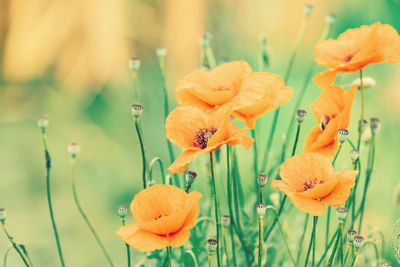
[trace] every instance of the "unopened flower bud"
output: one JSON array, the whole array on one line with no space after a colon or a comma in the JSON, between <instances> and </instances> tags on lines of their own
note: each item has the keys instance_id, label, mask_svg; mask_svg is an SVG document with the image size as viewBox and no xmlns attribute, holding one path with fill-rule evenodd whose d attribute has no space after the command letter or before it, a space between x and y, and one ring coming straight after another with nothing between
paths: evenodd
<instances>
[{"instance_id":1,"label":"unopened flower bud","mask_svg":"<svg viewBox=\"0 0 400 267\"><path fill-rule=\"evenodd\" d=\"M191 186L195 180L197 176L197 173L193 171L187 171L185 176L186 178L186 182L188 186Z\"/></svg>"},{"instance_id":2,"label":"unopened flower bud","mask_svg":"<svg viewBox=\"0 0 400 267\"><path fill-rule=\"evenodd\" d=\"M357 231L355 230L351 229L347 231L347 239L350 245L351 244L352 244L354 240L354 237L357 235Z\"/></svg>"},{"instance_id":3,"label":"unopened flower bud","mask_svg":"<svg viewBox=\"0 0 400 267\"><path fill-rule=\"evenodd\" d=\"M313 10L313 6L309 4L307 4L304 8L304 15L305 13L306 17L309 17L311 14Z\"/></svg>"},{"instance_id":4,"label":"unopened flower bud","mask_svg":"<svg viewBox=\"0 0 400 267\"><path fill-rule=\"evenodd\" d=\"M128 63L129 67L132 72L137 72L140 66L140 62L141 63L139 58L137 57L133 57L131 58L130 58Z\"/></svg>"},{"instance_id":5,"label":"unopened flower bud","mask_svg":"<svg viewBox=\"0 0 400 267\"><path fill-rule=\"evenodd\" d=\"M350 151L350 156L353 163L354 163L358 160L359 154L358 150L354 149Z\"/></svg>"},{"instance_id":6,"label":"unopened flower bud","mask_svg":"<svg viewBox=\"0 0 400 267\"><path fill-rule=\"evenodd\" d=\"M222 227L227 228L229 227L231 219L230 216L226 215L223 215L221 219L221 223Z\"/></svg>"},{"instance_id":7,"label":"unopened flower bud","mask_svg":"<svg viewBox=\"0 0 400 267\"><path fill-rule=\"evenodd\" d=\"M164 47L159 47L157 48L156 49L156 54L159 59L161 59L165 57L167 53L167 49Z\"/></svg>"},{"instance_id":8,"label":"unopened flower bud","mask_svg":"<svg viewBox=\"0 0 400 267\"><path fill-rule=\"evenodd\" d=\"M6 209L2 208L0 208L0 222L3 223L4 223L7 217L7 214Z\"/></svg>"},{"instance_id":9,"label":"unopened flower bud","mask_svg":"<svg viewBox=\"0 0 400 267\"><path fill-rule=\"evenodd\" d=\"M132 105L132 114L135 119L141 118L140 117L143 111L143 105L139 103L137 103Z\"/></svg>"},{"instance_id":10,"label":"unopened flower bud","mask_svg":"<svg viewBox=\"0 0 400 267\"><path fill-rule=\"evenodd\" d=\"M39 127L42 131L46 130L46 127L47 129L49 123L48 116L41 116L38 118L38 122L37 122Z\"/></svg>"},{"instance_id":11,"label":"unopened flower bud","mask_svg":"<svg viewBox=\"0 0 400 267\"><path fill-rule=\"evenodd\" d=\"M343 144L347 139L349 133L347 129L339 129L338 132L338 139L340 144Z\"/></svg>"},{"instance_id":12,"label":"unopened flower bud","mask_svg":"<svg viewBox=\"0 0 400 267\"><path fill-rule=\"evenodd\" d=\"M262 188L266 185L268 181L268 177L267 174L263 173L259 173L257 176L257 182L260 188Z\"/></svg>"},{"instance_id":13,"label":"unopened flower bud","mask_svg":"<svg viewBox=\"0 0 400 267\"><path fill-rule=\"evenodd\" d=\"M392 265L393 264L389 261L383 261L381 265L383 267L391 267Z\"/></svg>"},{"instance_id":14,"label":"unopened flower bud","mask_svg":"<svg viewBox=\"0 0 400 267\"><path fill-rule=\"evenodd\" d=\"M395 204L400 205L400 183L396 186L394 196L394 200Z\"/></svg>"},{"instance_id":15,"label":"unopened flower bud","mask_svg":"<svg viewBox=\"0 0 400 267\"><path fill-rule=\"evenodd\" d=\"M306 111L302 109L298 109L296 112L296 119L299 124L301 124L304 120L307 114L307 112Z\"/></svg>"},{"instance_id":16,"label":"unopened flower bud","mask_svg":"<svg viewBox=\"0 0 400 267\"><path fill-rule=\"evenodd\" d=\"M118 215L121 219L124 219L126 217L128 210L127 206L125 205L121 205L117 207L117 211Z\"/></svg>"},{"instance_id":17,"label":"unopened flower bud","mask_svg":"<svg viewBox=\"0 0 400 267\"><path fill-rule=\"evenodd\" d=\"M336 19L337 18L335 14L331 13L325 16L325 20L327 24L332 25L335 23Z\"/></svg>"},{"instance_id":18,"label":"unopened flower bud","mask_svg":"<svg viewBox=\"0 0 400 267\"><path fill-rule=\"evenodd\" d=\"M372 135L374 136L379 132L380 128L380 122L378 118L371 118L370 121L370 127Z\"/></svg>"},{"instance_id":19,"label":"unopened flower bud","mask_svg":"<svg viewBox=\"0 0 400 267\"><path fill-rule=\"evenodd\" d=\"M260 217L264 217L264 216L266 212L267 206L265 204L261 203L259 203L259 205L258 203L256 207L257 209L257 213Z\"/></svg>"},{"instance_id":20,"label":"unopened flower bud","mask_svg":"<svg viewBox=\"0 0 400 267\"><path fill-rule=\"evenodd\" d=\"M371 77L363 77L362 82L363 89L370 88L376 86L376 81ZM352 82L352 86L357 86L358 89L360 89L361 85L361 79L359 78L357 79L356 79Z\"/></svg>"},{"instance_id":21,"label":"unopened flower bud","mask_svg":"<svg viewBox=\"0 0 400 267\"><path fill-rule=\"evenodd\" d=\"M216 250L217 249L218 241L215 239L208 239L207 244L208 242L208 249L210 254L213 254Z\"/></svg>"},{"instance_id":22,"label":"unopened flower bud","mask_svg":"<svg viewBox=\"0 0 400 267\"><path fill-rule=\"evenodd\" d=\"M343 207L337 207L336 212L337 210L337 216L339 221L342 222L345 220L348 212L347 208Z\"/></svg>"},{"instance_id":23,"label":"unopened flower bud","mask_svg":"<svg viewBox=\"0 0 400 267\"><path fill-rule=\"evenodd\" d=\"M75 142L71 142L68 146L67 150L69 154L70 154L72 158L75 158L78 153L79 153L80 149L80 148L79 144Z\"/></svg>"},{"instance_id":24,"label":"unopened flower bud","mask_svg":"<svg viewBox=\"0 0 400 267\"><path fill-rule=\"evenodd\" d=\"M363 236L358 235L356 236L355 236L353 241L354 249L357 251L359 251L363 244L364 244L364 240L365 240Z\"/></svg>"}]
</instances>

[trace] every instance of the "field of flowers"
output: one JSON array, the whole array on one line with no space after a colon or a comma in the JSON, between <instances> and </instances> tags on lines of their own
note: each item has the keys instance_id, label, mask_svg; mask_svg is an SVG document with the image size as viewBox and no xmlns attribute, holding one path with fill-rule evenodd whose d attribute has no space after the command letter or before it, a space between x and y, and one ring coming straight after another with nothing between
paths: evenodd
<instances>
[{"instance_id":1,"label":"field of flowers","mask_svg":"<svg viewBox=\"0 0 400 267\"><path fill-rule=\"evenodd\" d=\"M1 137L0 167L1 183L0 220L3 232L0 241L0 261L3 266L233 266L400 266L400 187L397 148L400 144L397 132L399 128L400 34L399 2L395 0L362 6L361 2L328 4L287 1L272 4L259 1L241 3L217 2L151 1L84 3L77 1L52 3L42 0L25 6L22 1L5 1L0 24L1 73L0 78L0 131ZM131 32L127 14L135 14ZM153 42L159 34L164 36L163 41ZM366 9L358 18L360 8Z\"/></svg>"}]
</instances>

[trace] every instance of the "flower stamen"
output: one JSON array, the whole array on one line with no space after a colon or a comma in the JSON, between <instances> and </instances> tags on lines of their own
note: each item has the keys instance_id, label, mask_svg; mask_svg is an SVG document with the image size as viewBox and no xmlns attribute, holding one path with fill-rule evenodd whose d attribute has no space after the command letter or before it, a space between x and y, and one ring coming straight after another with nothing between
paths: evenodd
<instances>
[{"instance_id":1,"label":"flower stamen","mask_svg":"<svg viewBox=\"0 0 400 267\"><path fill-rule=\"evenodd\" d=\"M304 188L303 186L304 191L306 191L315 187L316 184L324 184L324 181L323 180L319 180L319 182L317 178L313 179L315 180L310 179L307 181L303 183Z\"/></svg>"},{"instance_id":2,"label":"flower stamen","mask_svg":"<svg viewBox=\"0 0 400 267\"><path fill-rule=\"evenodd\" d=\"M217 130L217 128L211 127L209 128L202 128L197 131L199 132L197 132L194 140L193 143L194 146L203 149L207 147L207 144L210 138L214 135Z\"/></svg>"}]
</instances>

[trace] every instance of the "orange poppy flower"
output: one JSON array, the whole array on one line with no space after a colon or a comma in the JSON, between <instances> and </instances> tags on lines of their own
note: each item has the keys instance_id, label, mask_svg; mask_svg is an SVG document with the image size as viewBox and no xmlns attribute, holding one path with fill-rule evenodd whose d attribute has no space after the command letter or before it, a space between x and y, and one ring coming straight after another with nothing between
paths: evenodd
<instances>
[{"instance_id":1,"label":"orange poppy flower","mask_svg":"<svg viewBox=\"0 0 400 267\"><path fill-rule=\"evenodd\" d=\"M228 103L232 103L233 116L238 120L242 120L246 123L247 127L253 129L255 125L255 120L259 117L287 102L292 94L292 88L285 87L283 80L277 75L263 72L253 72L248 63L244 61L233 61L221 65L209 71L205 70L196 70L190 73L178 82L176 89L176 95L178 103L183 106L195 106L203 110L210 110L216 107L224 105Z\"/></svg>"},{"instance_id":2,"label":"orange poppy flower","mask_svg":"<svg viewBox=\"0 0 400 267\"><path fill-rule=\"evenodd\" d=\"M188 194L183 190L172 185L154 185L139 192L134 198L130 206L131 212L137 224L131 224L122 226L116 232L117 236L123 239L125 243L141 251L146 252L162 249L168 246L173 247L178 247L182 246L188 241L190 234L190 229L195 226L199 210L198 200L203 196L195 191Z\"/></svg>"},{"instance_id":3,"label":"orange poppy flower","mask_svg":"<svg viewBox=\"0 0 400 267\"><path fill-rule=\"evenodd\" d=\"M351 89L346 91L342 88L338 86L329 86L329 88L324 90L314 104L311 105L311 109L317 121L318 125L313 128L309 133L306 138L303 149L304 152L318 152L330 157L335 155L338 148L338 129L347 129L350 121L351 110L355 94L357 90L357 86L353 86Z\"/></svg>"},{"instance_id":4,"label":"orange poppy flower","mask_svg":"<svg viewBox=\"0 0 400 267\"><path fill-rule=\"evenodd\" d=\"M362 26L356 29L350 29L341 34L336 40L331 39L319 42L316 46L315 53L316 62L320 65L326 66L330 70L317 74L314 80L317 84L322 86L333 83L337 73L342 72L354 72L359 70L370 64L387 63L394 64L400 62L400 36L392 26L378 22L370 26Z\"/></svg>"},{"instance_id":5,"label":"orange poppy flower","mask_svg":"<svg viewBox=\"0 0 400 267\"><path fill-rule=\"evenodd\" d=\"M208 114L195 107L189 106L177 108L170 113L166 120L166 137L174 144L185 150L173 163L168 169L170 172L179 173L185 171L189 163L196 157L201 154L210 152L225 144L233 145L237 144L241 144L248 150L254 141L252 138L245 136L246 129L238 129L232 121L230 121L229 116L231 113L231 105L226 105L218 109L212 110Z\"/></svg>"},{"instance_id":6,"label":"orange poppy flower","mask_svg":"<svg viewBox=\"0 0 400 267\"><path fill-rule=\"evenodd\" d=\"M351 189L355 183L355 178L358 172L345 170L335 172L332 165L327 157L318 153L307 153L295 156L285 161L280 168L280 175L283 180L276 180L272 181L271 187L276 188L289 197L293 204L300 210L308 213L314 216L318 216L326 212L326 205L335 207L344 205L350 193Z\"/></svg>"}]
</instances>

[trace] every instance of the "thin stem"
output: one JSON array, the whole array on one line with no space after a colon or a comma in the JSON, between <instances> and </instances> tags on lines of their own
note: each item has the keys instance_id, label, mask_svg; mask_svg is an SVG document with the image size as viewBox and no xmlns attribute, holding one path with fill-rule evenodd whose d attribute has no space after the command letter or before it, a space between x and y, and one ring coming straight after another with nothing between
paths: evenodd
<instances>
[{"instance_id":1,"label":"thin stem","mask_svg":"<svg viewBox=\"0 0 400 267\"><path fill-rule=\"evenodd\" d=\"M54 216L51 197L50 173L51 167L51 158L47 147L47 143L46 138L45 131L43 128L42 133L42 141L44 149L45 156L46 176L46 192L48 205L53 231L55 236L58 253L61 265L63 267L65 266L64 260L62 252L60 240Z\"/></svg>"},{"instance_id":2,"label":"thin stem","mask_svg":"<svg viewBox=\"0 0 400 267\"><path fill-rule=\"evenodd\" d=\"M329 236L330 228L330 222L331 208L332 207L328 206L327 217L326 225L325 238L325 247L329 246L328 245Z\"/></svg>"},{"instance_id":3,"label":"thin stem","mask_svg":"<svg viewBox=\"0 0 400 267\"><path fill-rule=\"evenodd\" d=\"M217 257L218 267L220 267L221 266L220 261L220 225L219 210L217 194L215 176L214 169L213 156L213 152L211 152L209 153L210 157L210 169L211 173L212 187L214 200L215 210L216 230L217 242L218 240L217 247Z\"/></svg>"},{"instance_id":4,"label":"thin stem","mask_svg":"<svg viewBox=\"0 0 400 267\"><path fill-rule=\"evenodd\" d=\"M130 267L131 267L131 262L130 249L129 245L125 243L127 256L127 266ZM126 221L125 219L121 219L122 226L125 226L126 225Z\"/></svg>"},{"instance_id":5,"label":"thin stem","mask_svg":"<svg viewBox=\"0 0 400 267\"><path fill-rule=\"evenodd\" d=\"M152 182L153 178L153 168L155 163L158 162L159 164L160 171L162 180L162 183L165 184L165 174L163 165L162 160L158 157L154 157L156 158L153 158L149 165L149 181Z\"/></svg>"},{"instance_id":6,"label":"thin stem","mask_svg":"<svg viewBox=\"0 0 400 267\"><path fill-rule=\"evenodd\" d=\"M340 230L339 227L331 239L323 254L317 264L317 267L319 267L322 263L324 261L325 257L332 245L336 238L339 233Z\"/></svg>"},{"instance_id":7,"label":"thin stem","mask_svg":"<svg viewBox=\"0 0 400 267\"><path fill-rule=\"evenodd\" d=\"M307 15L303 20L297 36L295 41L286 71L284 78L285 85L286 84L287 84L289 80L291 73L293 65L298 49L301 40L304 34L304 32L309 20ZM278 120L279 116L280 108L279 106L275 111L273 120L271 128L265 150L261 167L264 170L266 170L269 156L273 141L274 135L275 133Z\"/></svg>"},{"instance_id":8,"label":"thin stem","mask_svg":"<svg viewBox=\"0 0 400 267\"><path fill-rule=\"evenodd\" d=\"M231 221L234 225L235 220L233 210L233 202L232 185L231 166L230 159L231 154L231 150L229 145L226 145L226 161L227 167L226 165L227 171L227 194L229 211L229 215L231 219ZM233 264L235 267L237 266L236 253L234 235L234 226L231 225L230 228L231 243Z\"/></svg>"},{"instance_id":9,"label":"thin stem","mask_svg":"<svg viewBox=\"0 0 400 267\"><path fill-rule=\"evenodd\" d=\"M142 177L143 187L145 190L147 186L146 177L146 159L144 145L141 130L139 119L140 118L136 118L135 121L135 126L138 138L140 144L142 159Z\"/></svg>"},{"instance_id":10,"label":"thin stem","mask_svg":"<svg viewBox=\"0 0 400 267\"><path fill-rule=\"evenodd\" d=\"M227 260L227 264L229 267L229 259L227 249L226 234L226 228L224 228L226 227L222 228L222 236L224 248L223 250L225 254Z\"/></svg>"},{"instance_id":11,"label":"thin stem","mask_svg":"<svg viewBox=\"0 0 400 267\"><path fill-rule=\"evenodd\" d=\"M208 266L211 267L212 267L212 253L209 253L208 258Z\"/></svg>"},{"instance_id":12,"label":"thin stem","mask_svg":"<svg viewBox=\"0 0 400 267\"><path fill-rule=\"evenodd\" d=\"M259 219L259 241L258 258L258 266L261 267L262 267L262 263L263 249L263 217L260 216Z\"/></svg>"},{"instance_id":13,"label":"thin stem","mask_svg":"<svg viewBox=\"0 0 400 267\"><path fill-rule=\"evenodd\" d=\"M168 267L172 267L171 252L171 247L169 246L166 248L167 250L166 262Z\"/></svg>"},{"instance_id":14,"label":"thin stem","mask_svg":"<svg viewBox=\"0 0 400 267\"><path fill-rule=\"evenodd\" d=\"M341 150L343 145L341 144L340 144L336 153L333 159L332 164L334 166L339 154Z\"/></svg>"},{"instance_id":15,"label":"thin stem","mask_svg":"<svg viewBox=\"0 0 400 267\"><path fill-rule=\"evenodd\" d=\"M255 129L252 129L251 131L251 135L254 140L253 147L253 156L254 154L253 161L253 165L254 175L257 176L258 172L258 155L257 151L256 134ZM256 180L255 183L256 188L258 188L258 185Z\"/></svg>"},{"instance_id":16,"label":"thin stem","mask_svg":"<svg viewBox=\"0 0 400 267\"><path fill-rule=\"evenodd\" d=\"M359 125L358 134L357 150L359 151L360 149L361 139L362 131L362 127L364 119L364 91L363 80L362 69L359 70L360 83L360 87L359 89L361 94L360 99L361 97L361 109Z\"/></svg>"},{"instance_id":17,"label":"thin stem","mask_svg":"<svg viewBox=\"0 0 400 267\"><path fill-rule=\"evenodd\" d=\"M297 255L296 262L297 263L296 266L298 265L300 258L302 250L304 238L307 230L308 222L310 216L307 212L306 214L306 218L305 219L303 231L299 242L299 250Z\"/></svg>"},{"instance_id":18,"label":"thin stem","mask_svg":"<svg viewBox=\"0 0 400 267\"><path fill-rule=\"evenodd\" d=\"M79 201L77 192L76 188L74 171L75 169L75 159L73 156L71 159L71 180L73 195L74 200L77 208L82 217L90 230L95 239L102 251L108 262L110 266L114 267L114 265L109 255L102 242L94 228L90 222L81 205Z\"/></svg>"},{"instance_id":19,"label":"thin stem","mask_svg":"<svg viewBox=\"0 0 400 267\"><path fill-rule=\"evenodd\" d=\"M305 262L305 265L303 266L307 267L311 250L312 247L314 247L313 245L315 242L316 229L317 219L319 217L315 216L314 217L313 224L313 228L311 236L309 245ZM315 249L313 249L313 259L314 257L314 253ZM313 263L314 265L314 262Z\"/></svg>"},{"instance_id":20,"label":"thin stem","mask_svg":"<svg viewBox=\"0 0 400 267\"><path fill-rule=\"evenodd\" d=\"M301 122L300 124L299 122L297 127L295 140L292 151L292 154L290 155L294 156L295 155L298 142L299 138L300 131L301 127Z\"/></svg>"},{"instance_id":21,"label":"thin stem","mask_svg":"<svg viewBox=\"0 0 400 267\"><path fill-rule=\"evenodd\" d=\"M318 219L318 216L314 216L314 224L315 230L314 228L313 243L313 248L312 263L312 267L316 266L315 265L315 260L316 244L316 236L317 234L316 227Z\"/></svg>"},{"instance_id":22,"label":"thin stem","mask_svg":"<svg viewBox=\"0 0 400 267\"><path fill-rule=\"evenodd\" d=\"M342 234L340 228L340 224L338 227L338 233L335 244L330 257L328 263L327 267L333 266L332 265L334 260L335 254L336 256L336 251L338 247L340 239L342 238Z\"/></svg>"},{"instance_id":23,"label":"thin stem","mask_svg":"<svg viewBox=\"0 0 400 267\"><path fill-rule=\"evenodd\" d=\"M164 106L163 104L164 110L163 117L165 121L169 113L169 108L168 91L166 86L165 65L164 57L159 57L159 65L161 77L162 86L162 90L164 102ZM167 145L170 162L171 164L175 161L175 157L172 145L170 141L166 138ZM180 182L178 178L177 174L173 174L175 182L176 182L178 187L180 187ZM183 182L183 186L185 184L184 180Z\"/></svg>"},{"instance_id":24,"label":"thin stem","mask_svg":"<svg viewBox=\"0 0 400 267\"><path fill-rule=\"evenodd\" d=\"M9 233L5 225L5 222L2 222L2 227L6 235L10 242L13 247L17 252L26 266L29 267L31 266L28 262L26 258L21 250L21 248L16 243L13 238ZM6 260L7 259L3 260L6 261Z\"/></svg>"},{"instance_id":25,"label":"thin stem","mask_svg":"<svg viewBox=\"0 0 400 267\"><path fill-rule=\"evenodd\" d=\"M264 242L268 242L267 241L275 226L278 221L281 214L283 210L287 197L285 194L280 203L280 207L276 216L272 224L268 230L265 236L264 237Z\"/></svg>"}]
</instances>

